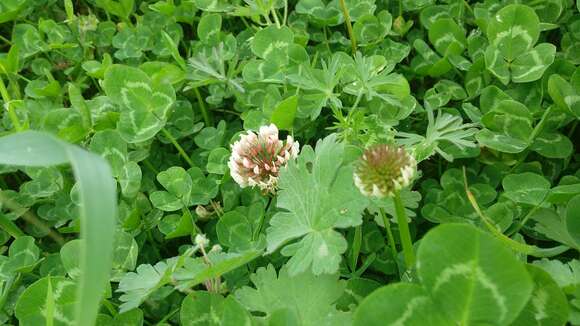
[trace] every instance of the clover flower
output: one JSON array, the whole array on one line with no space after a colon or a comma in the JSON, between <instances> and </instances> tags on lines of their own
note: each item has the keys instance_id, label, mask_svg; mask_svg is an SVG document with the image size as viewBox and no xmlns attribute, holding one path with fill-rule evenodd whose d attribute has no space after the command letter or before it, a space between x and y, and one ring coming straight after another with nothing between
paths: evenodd
<instances>
[{"instance_id":1,"label":"clover flower","mask_svg":"<svg viewBox=\"0 0 580 326\"><path fill-rule=\"evenodd\" d=\"M362 156L355 167L354 176L354 183L365 196L371 196L380 197L391 196L397 191L409 185L415 173L416 165L416 160L402 148L381 144L368 148Z\"/></svg>"},{"instance_id":2,"label":"clover flower","mask_svg":"<svg viewBox=\"0 0 580 326\"><path fill-rule=\"evenodd\" d=\"M235 142L232 146L232 154L228 163L232 178L243 188L248 186L253 187L258 186L263 192L274 192L276 188L280 169L287 164L288 161L297 157L299 150L299 143L295 141L291 136L288 136L286 142L278 139L278 128L273 124L260 127L258 134L250 131L241 136L240 140Z\"/></svg>"}]
</instances>

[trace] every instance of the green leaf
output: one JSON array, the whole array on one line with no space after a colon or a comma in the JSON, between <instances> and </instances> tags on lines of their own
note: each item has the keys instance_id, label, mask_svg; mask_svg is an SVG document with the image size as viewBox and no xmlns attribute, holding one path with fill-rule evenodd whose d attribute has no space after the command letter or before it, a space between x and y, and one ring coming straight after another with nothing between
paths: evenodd
<instances>
[{"instance_id":1,"label":"green leaf","mask_svg":"<svg viewBox=\"0 0 580 326\"><path fill-rule=\"evenodd\" d=\"M170 109L175 101L175 93L172 87L166 83L154 85L150 78L142 71L136 68L120 65L113 65L107 69L103 83L104 90L108 97L121 108L121 113L117 128L123 138L130 143L136 143L145 141L152 138L164 127L169 115Z\"/></svg>"},{"instance_id":2,"label":"green leaf","mask_svg":"<svg viewBox=\"0 0 580 326\"><path fill-rule=\"evenodd\" d=\"M74 318L75 314L76 297L75 293L76 289L75 283L62 277L54 277L48 276L35 282L27 288L20 296L16 304L15 310L15 314L21 325L25 326L44 325L77 325Z\"/></svg>"},{"instance_id":3,"label":"green leaf","mask_svg":"<svg viewBox=\"0 0 580 326\"><path fill-rule=\"evenodd\" d=\"M295 95L287 98L281 101L275 108L272 114L270 121L274 124L281 130L292 130L297 109L298 105L298 97Z\"/></svg>"},{"instance_id":4,"label":"green leaf","mask_svg":"<svg viewBox=\"0 0 580 326\"><path fill-rule=\"evenodd\" d=\"M530 51L528 51L520 55L510 64L511 78L514 83L522 83L531 82L540 79L548 67L553 63L556 51L556 47L554 45L547 43L541 43L535 47Z\"/></svg>"},{"instance_id":5,"label":"green leaf","mask_svg":"<svg viewBox=\"0 0 580 326\"><path fill-rule=\"evenodd\" d=\"M433 229L422 239L417 258L417 271L420 279L433 301L450 319L450 324L472 324L484 321L495 324L511 324L529 300L533 287L532 281L523 264L517 260L513 253L494 237L468 225L462 224L444 224Z\"/></svg>"},{"instance_id":6,"label":"green leaf","mask_svg":"<svg viewBox=\"0 0 580 326\"><path fill-rule=\"evenodd\" d=\"M297 161L292 161L281 171L279 181L279 192L277 206L282 210L273 216L267 231L268 252L273 252L292 240L299 240L282 248L282 255L292 256L288 263L288 272L292 275L311 269L316 276L325 273L336 273L341 259L341 254L346 251L347 243L343 236L333 229L355 226L361 223L361 214L366 205L366 200L354 185L351 166L343 164L344 145L337 142L335 134L317 142L315 153L310 147L304 147Z\"/></svg>"},{"instance_id":7,"label":"green leaf","mask_svg":"<svg viewBox=\"0 0 580 326\"><path fill-rule=\"evenodd\" d=\"M534 289L531 298L518 317L512 325L523 326L531 325L546 326L555 326L564 325L568 319L569 309L566 297L559 287L557 283L551 278L549 274L540 268L533 265L527 265L527 269L534 283Z\"/></svg>"},{"instance_id":8,"label":"green leaf","mask_svg":"<svg viewBox=\"0 0 580 326\"><path fill-rule=\"evenodd\" d=\"M178 282L177 289L184 289L191 288L208 280L221 277L221 276L246 264L263 254L262 250L250 250L244 252L236 253L210 252L207 257L211 262L211 266L206 262L205 258L186 259L183 267L173 273L173 278Z\"/></svg>"},{"instance_id":9,"label":"green leaf","mask_svg":"<svg viewBox=\"0 0 580 326\"><path fill-rule=\"evenodd\" d=\"M196 325L226 325L230 326L241 325L251 325L250 315L248 313L237 300L230 296L225 299L219 294L197 291L188 295L183 301L181 305L180 314L181 325L191 326Z\"/></svg>"},{"instance_id":10,"label":"green leaf","mask_svg":"<svg viewBox=\"0 0 580 326\"><path fill-rule=\"evenodd\" d=\"M554 74L549 77L548 83L548 92L556 105L569 111L577 117L580 117L580 92L576 89L568 82L559 75Z\"/></svg>"},{"instance_id":11,"label":"green leaf","mask_svg":"<svg viewBox=\"0 0 580 326\"><path fill-rule=\"evenodd\" d=\"M200 39L204 42L210 44L215 44L220 32L222 23L222 19L221 15L217 14L209 14L203 16L200 20L197 26L197 32Z\"/></svg>"},{"instance_id":12,"label":"green leaf","mask_svg":"<svg viewBox=\"0 0 580 326\"><path fill-rule=\"evenodd\" d=\"M120 312L124 312L138 307L147 297L167 283L171 274L168 264L164 262L159 262L153 266L148 264L139 265L136 270L136 272L130 272L124 275L120 281L118 291L124 293L119 299L124 302L120 307Z\"/></svg>"},{"instance_id":13,"label":"green leaf","mask_svg":"<svg viewBox=\"0 0 580 326\"><path fill-rule=\"evenodd\" d=\"M550 182L540 175L529 172L523 172L525 173L507 175L502 182L505 193L502 195L517 203L527 204L535 206L540 204L546 197L550 189Z\"/></svg>"},{"instance_id":14,"label":"green leaf","mask_svg":"<svg viewBox=\"0 0 580 326\"><path fill-rule=\"evenodd\" d=\"M26 273L32 271L38 262L40 254L40 249L36 246L34 237L24 236L14 240L10 246L9 251L9 258L2 266L2 273Z\"/></svg>"},{"instance_id":15,"label":"green leaf","mask_svg":"<svg viewBox=\"0 0 580 326\"><path fill-rule=\"evenodd\" d=\"M573 152L574 148L572 143L569 138L564 135L560 133L550 132L545 132L534 138L534 143L529 147L534 151L545 157L550 158L559 158L561 159L569 157Z\"/></svg>"},{"instance_id":16,"label":"green leaf","mask_svg":"<svg viewBox=\"0 0 580 326\"><path fill-rule=\"evenodd\" d=\"M497 47L504 57L511 62L519 55L531 49L538 39L540 34L539 25L540 21L533 9L525 5L517 4L512 4L506 6L497 12L495 16L490 20L487 30L487 35L491 45Z\"/></svg>"},{"instance_id":17,"label":"green leaf","mask_svg":"<svg viewBox=\"0 0 580 326\"><path fill-rule=\"evenodd\" d=\"M223 145L224 138L226 130L226 124L223 120L218 123L217 128L213 127L207 127L201 130L199 134L194 137L195 144L202 148L207 150L211 150L222 145Z\"/></svg>"},{"instance_id":18,"label":"green leaf","mask_svg":"<svg viewBox=\"0 0 580 326\"><path fill-rule=\"evenodd\" d=\"M134 198L138 193L141 186L142 176L142 172L140 166L136 163L132 161L129 161L122 167L118 180L123 196L127 198Z\"/></svg>"},{"instance_id":19,"label":"green leaf","mask_svg":"<svg viewBox=\"0 0 580 326\"><path fill-rule=\"evenodd\" d=\"M80 261L81 271L75 303L75 323L83 325L93 325L109 274L112 259L113 233L117 211L114 180L110 168L102 158L71 145L65 143L47 134L32 131L28 131L0 138L0 152L7 155L0 156L0 164L6 164L28 166L42 166L60 164L70 162L78 185L81 205L79 211L81 226L81 238L84 242L81 251Z\"/></svg>"},{"instance_id":20,"label":"green leaf","mask_svg":"<svg viewBox=\"0 0 580 326\"><path fill-rule=\"evenodd\" d=\"M419 326L424 325L450 325L451 323L435 306L428 293L420 286L416 284L406 283L398 283L383 287L366 297L360 304L355 312L354 321L354 326L405 325L415 325Z\"/></svg>"},{"instance_id":21,"label":"green leaf","mask_svg":"<svg viewBox=\"0 0 580 326\"><path fill-rule=\"evenodd\" d=\"M207 171L210 173L224 175L228 170L227 162L230 156L230 152L225 148L220 147L213 149L210 153L208 157L208 161L206 167Z\"/></svg>"},{"instance_id":22,"label":"green leaf","mask_svg":"<svg viewBox=\"0 0 580 326\"><path fill-rule=\"evenodd\" d=\"M537 222L532 229L548 238L566 245L572 248L580 249L580 243L571 236L566 224L566 216L562 216L552 209L540 208L535 211L529 218Z\"/></svg>"},{"instance_id":23,"label":"green leaf","mask_svg":"<svg viewBox=\"0 0 580 326\"><path fill-rule=\"evenodd\" d=\"M580 194L571 199L568 203L566 209L566 225L568 232L570 236L576 244L576 248L580 248Z\"/></svg>"},{"instance_id":24,"label":"green leaf","mask_svg":"<svg viewBox=\"0 0 580 326\"><path fill-rule=\"evenodd\" d=\"M317 276L308 271L293 276L289 275L288 266L282 267L278 274L272 265L265 267L257 268L257 272L249 277L256 288L246 286L238 290L234 294L237 299L248 311L265 313L267 318L271 318L277 311L285 309L296 314L299 324L306 325L349 325L351 321L350 313L338 311L334 304L341 296L345 288L345 282L339 280L338 274L328 274Z\"/></svg>"},{"instance_id":25,"label":"green leaf","mask_svg":"<svg viewBox=\"0 0 580 326\"><path fill-rule=\"evenodd\" d=\"M259 30L253 38L251 44L251 49L254 54L261 58L268 60L272 60L276 62L283 62L287 61L287 54L289 46L293 43L294 36L291 30L287 27L278 28L274 26L269 26L260 30Z\"/></svg>"},{"instance_id":26,"label":"green leaf","mask_svg":"<svg viewBox=\"0 0 580 326\"><path fill-rule=\"evenodd\" d=\"M191 193L193 184L191 176L187 172L187 171L180 167L173 167L161 172L157 175L157 181L168 191L156 191L150 194L151 201L155 207L165 211L174 211L180 209L189 203L190 193Z\"/></svg>"},{"instance_id":27,"label":"green leaf","mask_svg":"<svg viewBox=\"0 0 580 326\"><path fill-rule=\"evenodd\" d=\"M433 23L429 29L428 34L429 40L434 46L438 53L444 56L453 55L460 55L466 47L467 39L466 41L465 33L453 19L449 18L440 18Z\"/></svg>"}]
</instances>

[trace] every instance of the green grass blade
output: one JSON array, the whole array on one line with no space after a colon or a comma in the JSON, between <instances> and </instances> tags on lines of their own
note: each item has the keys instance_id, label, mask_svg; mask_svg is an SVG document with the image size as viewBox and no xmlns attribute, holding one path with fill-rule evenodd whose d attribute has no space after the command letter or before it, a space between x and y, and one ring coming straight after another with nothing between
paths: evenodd
<instances>
[{"instance_id":1,"label":"green grass blade","mask_svg":"<svg viewBox=\"0 0 580 326\"><path fill-rule=\"evenodd\" d=\"M110 168L104 159L96 155L64 142L49 134L33 131L28 131L0 138L0 164L5 164L27 166L45 166L69 162L72 166L79 188L79 193L81 201L80 213L81 223L81 237L84 241L81 251L81 259L80 263L81 273L78 286L76 313L76 325L94 325L100 302L104 294L106 284L109 279L112 257L112 247L116 218L116 189Z\"/></svg>"}]
</instances>

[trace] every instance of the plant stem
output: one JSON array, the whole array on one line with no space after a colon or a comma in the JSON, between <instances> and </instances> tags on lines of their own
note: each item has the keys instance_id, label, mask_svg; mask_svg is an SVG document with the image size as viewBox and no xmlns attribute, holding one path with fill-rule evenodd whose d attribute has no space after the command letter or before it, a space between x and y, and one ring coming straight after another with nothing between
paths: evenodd
<instances>
[{"instance_id":1,"label":"plant stem","mask_svg":"<svg viewBox=\"0 0 580 326\"><path fill-rule=\"evenodd\" d=\"M24 236L25 234L14 222L10 220L1 212L0 213L0 228L16 239L17 238Z\"/></svg>"},{"instance_id":2,"label":"plant stem","mask_svg":"<svg viewBox=\"0 0 580 326\"><path fill-rule=\"evenodd\" d=\"M171 311L162 318L156 325L160 325L165 323L168 320L174 315L178 312L179 312L181 308L179 307Z\"/></svg>"},{"instance_id":3,"label":"plant stem","mask_svg":"<svg viewBox=\"0 0 580 326\"><path fill-rule=\"evenodd\" d=\"M22 210L26 210L20 217L25 221L30 224L39 229L48 236L61 246L67 242L65 240L59 233L48 226L41 220L28 208L21 207L19 204L6 197L0 192L0 202L2 203L9 209L17 212Z\"/></svg>"},{"instance_id":4,"label":"plant stem","mask_svg":"<svg viewBox=\"0 0 580 326\"><path fill-rule=\"evenodd\" d=\"M0 34L0 40L1 40L9 45L12 45L12 42L11 41Z\"/></svg>"},{"instance_id":5,"label":"plant stem","mask_svg":"<svg viewBox=\"0 0 580 326\"><path fill-rule=\"evenodd\" d=\"M13 126L16 130L17 131L22 131L22 126L16 114L13 109L10 96L5 85L2 77L0 77L0 94L5 104L5 107L8 113L8 115L11 121Z\"/></svg>"},{"instance_id":6,"label":"plant stem","mask_svg":"<svg viewBox=\"0 0 580 326\"><path fill-rule=\"evenodd\" d=\"M281 24L280 21L278 17L275 9L272 9L271 12L277 27L277 28L281 28Z\"/></svg>"},{"instance_id":7,"label":"plant stem","mask_svg":"<svg viewBox=\"0 0 580 326\"><path fill-rule=\"evenodd\" d=\"M22 274L18 273L17 274L9 278L7 282L4 285L1 297L0 298L0 310L4 310L4 307L8 299L9 295L13 288L17 287L20 283L21 279L21 275Z\"/></svg>"},{"instance_id":8,"label":"plant stem","mask_svg":"<svg viewBox=\"0 0 580 326\"><path fill-rule=\"evenodd\" d=\"M212 125L211 119L208 113L204 102L198 89L199 88L193 88L194 92L198 102L206 127Z\"/></svg>"},{"instance_id":9,"label":"plant stem","mask_svg":"<svg viewBox=\"0 0 580 326\"><path fill-rule=\"evenodd\" d=\"M390 224L390 223L385 213L383 208L379 208L379 212L382 219L386 231L387 239L394 260L396 261L397 259L398 254Z\"/></svg>"},{"instance_id":10,"label":"plant stem","mask_svg":"<svg viewBox=\"0 0 580 326\"><path fill-rule=\"evenodd\" d=\"M466 170L463 166L464 184L465 192L470 203L489 231L498 239L503 243L514 251L540 258L556 256L570 249L570 247L564 245L548 248L543 248L518 242L505 235L496 228L494 224L481 210L474 195L473 195L469 189L467 181Z\"/></svg>"},{"instance_id":11,"label":"plant stem","mask_svg":"<svg viewBox=\"0 0 580 326\"><path fill-rule=\"evenodd\" d=\"M393 198L395 206L399 231L402 245L405 263L407 269L411 269L414 264L415 256L412 241L411 239L407 217L403 203L400 196L400 192L396 191Z\"/></svg>"},{"instance_id":12,"label":"plant stem","mask_svg":"<svg viewBox=\"0 0 580 326\"><path fill-rule=\"evenodd\" d=\"M196 233L194 234L200 234L202 233L201 229L197 226L189 208L184 206L183 208L182 206L182 213L187 216L192 224L192 226Z\"/></svg>"},{"instance_id":13,"label":"plant stem","mask_svg":"<svg viewBox=\"0 0 580 326\"><path fill-rule=\"evenodd\" d=\"M535 139L541 132L549 114L551 110L551 107L548 107L544 112L540 120L536 125L529 136L527 142L529 147L532 144ZM528 147L522 154L522 155L518 160L514 166L509 170L509 173L511 173L524 162L528 155L530 151Z\"/></svg>"},{"instance_id":14,"label":"plant stem","mask_svg":"<svg viewBox=\"0 0 580 326\"><path fill-rule=\"evenodd\" d=\"M355 227L355 232L351 249L351 255L350 264L351 272L355 272L358 263L358 259L360 252L361 245L362 239L362 234L361 225L359 225Z\"/></svg>"},{"instance_id":15,"label":"plant stem","mask_svg":"<svg viewBox=\"0 0 580 326\"><path fill-rule=\"evenodd\" d=\"M283 20L282 22L284 26L285 26L287 22L288 12L288 0L284 0L284 7Z\"/></svg>"},{"instance_id":16,"label":"plant stem","mask_svg":"<svg viewBox=\"0 0 580 326\"><path fill-rule=\"evenodd\" d=\"M164 128L161 129L161 130L165 137L169 139L170 141L178 151L179 153L182 157L190 166L191 167L195 167L194 163L174 137Z\"/></svg>"},{"instance_id":17,"label":"plant stem","mask_svg":"<svg viewBox=\"0 0 580 326\"><path fill-rule=\"evenodd\" d=\"M354 34L348 9L346 6L345 0L339 0L340 4L345 20L345 22L351 43L353 57L356 54L357 48L356 40Z\"/></svg>"}]
</instances>

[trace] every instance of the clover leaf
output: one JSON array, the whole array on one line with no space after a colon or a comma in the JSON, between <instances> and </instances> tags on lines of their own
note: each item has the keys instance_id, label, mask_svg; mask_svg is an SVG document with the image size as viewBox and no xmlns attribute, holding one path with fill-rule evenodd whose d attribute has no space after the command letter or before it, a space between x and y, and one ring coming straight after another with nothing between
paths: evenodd
<instances>
[{"instance_id":1,"label":"clover leaf","mask_svg":"<svg viewBox=\"0 0 580 326\"><path fill-rule=\"evenodd\" d=\"M156 84L141 70L127 66L121 65L112 65L107 69L103 83L104 90L108 97L121 108L121 112L117 128L124 140L130 143L136 143L145 141L154 137L165 125L169 116L170 110L175 100L175 93L172 87L166 84Z\"/></svg>"}]
</instances>

